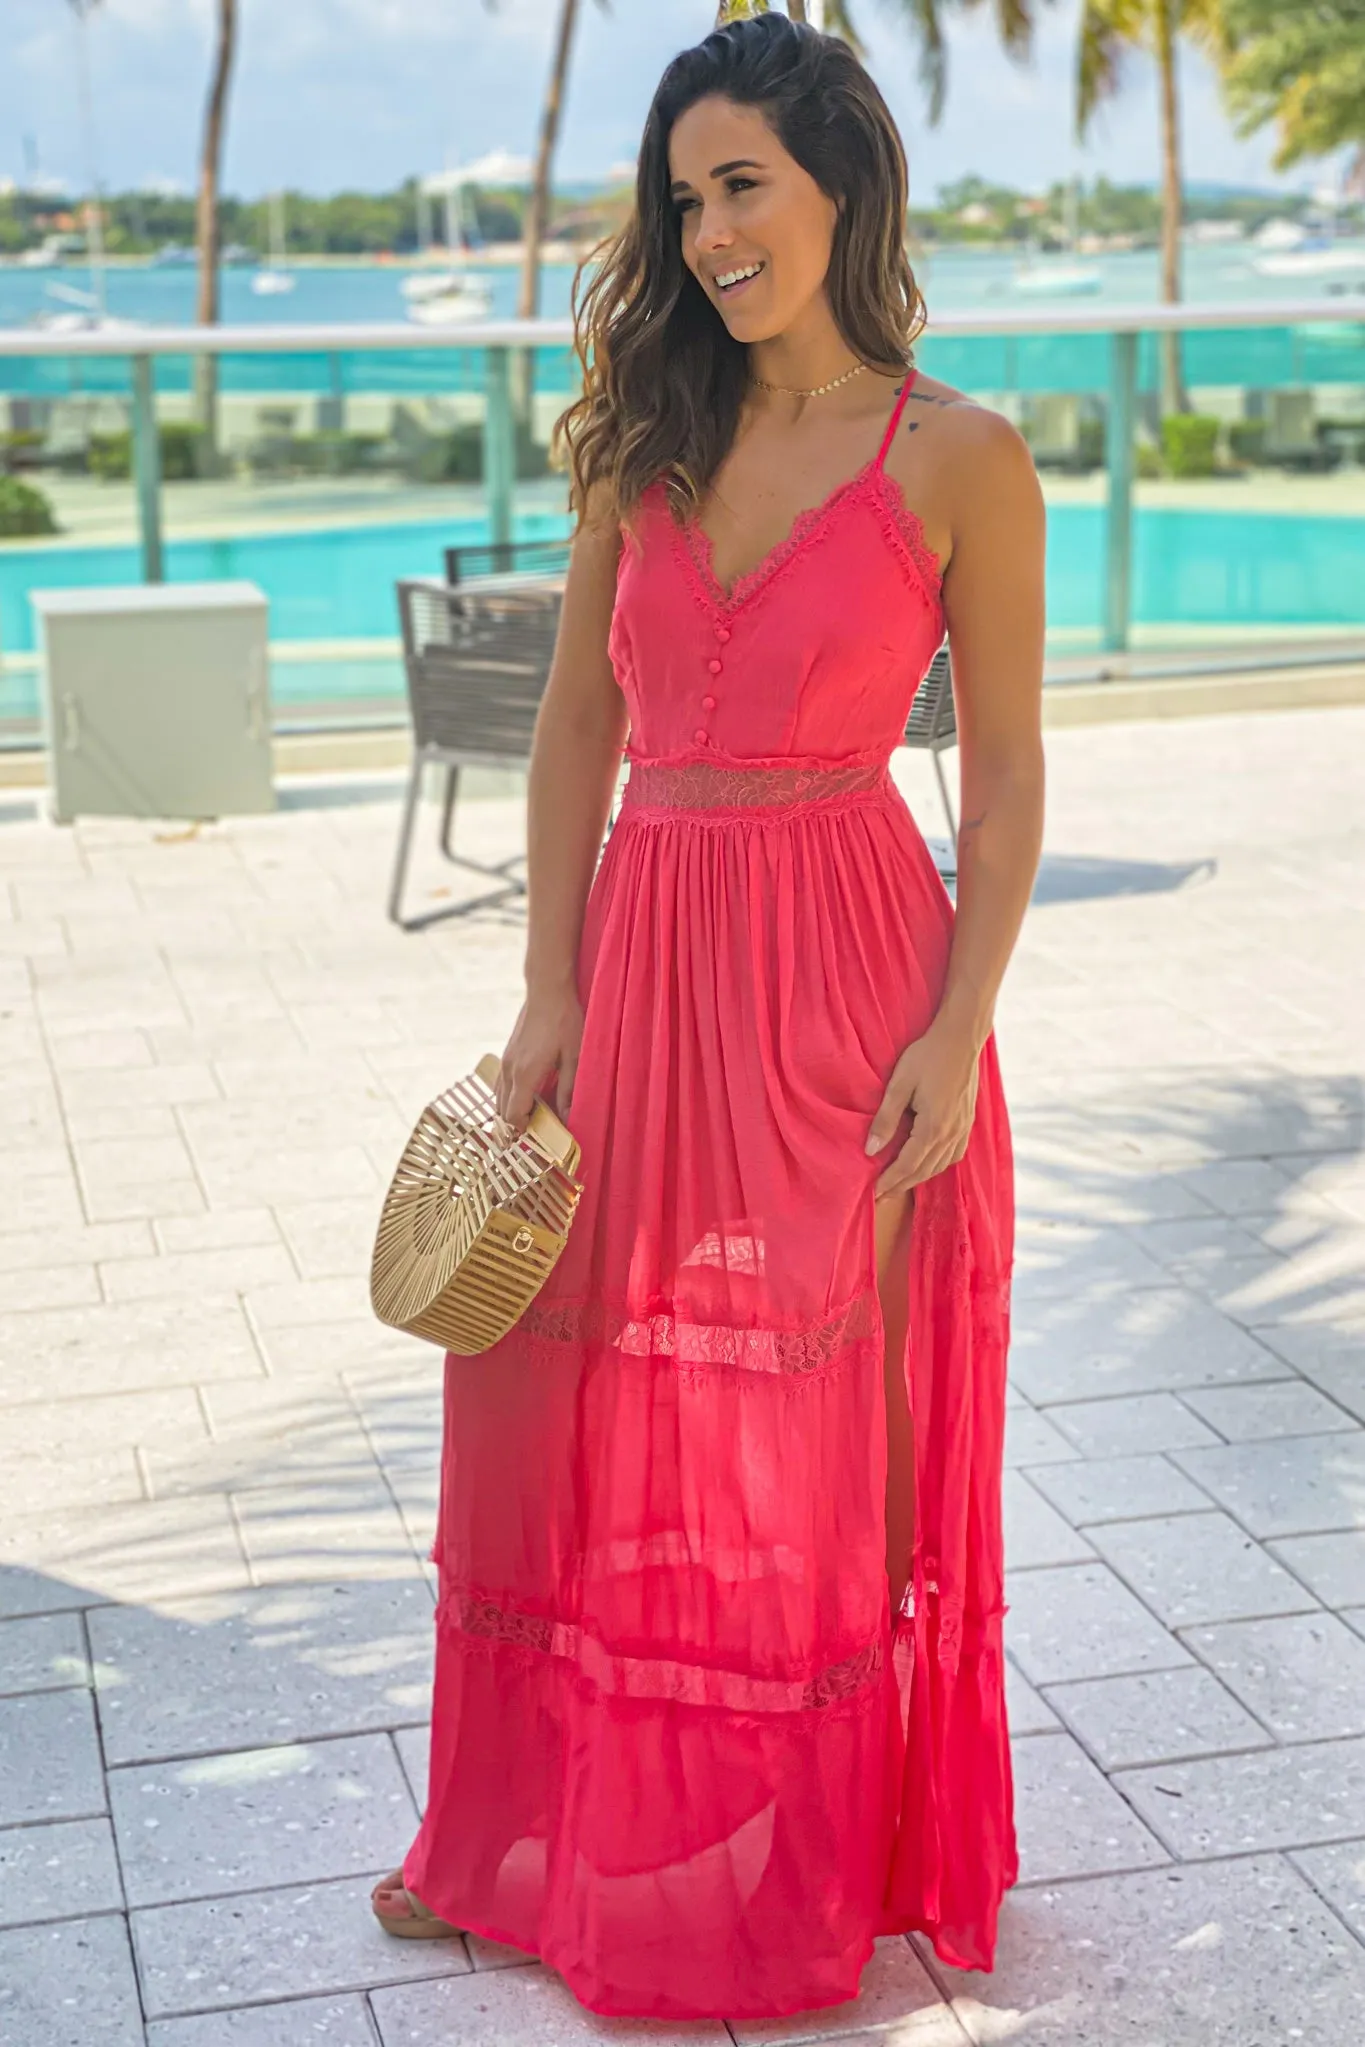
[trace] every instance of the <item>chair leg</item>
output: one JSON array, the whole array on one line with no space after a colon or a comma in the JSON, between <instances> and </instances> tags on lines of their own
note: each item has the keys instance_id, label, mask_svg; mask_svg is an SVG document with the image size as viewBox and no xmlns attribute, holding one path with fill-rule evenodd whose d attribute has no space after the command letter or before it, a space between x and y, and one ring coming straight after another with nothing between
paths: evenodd
<instances>
[{"instance_id":1,"label":"chair leg","mask_svg":"<svg viewBox=\"0 0 1365 2047\"><path fill-rule=\"evenodd\" d=\"M950 836L956 849L958 830L949 793L938 750L932 749L932 758L943 806L948 823Z\"/></svg>"},{"instance_id":2,"label":"chair leg","mask_svg":"<svg viewBox=\"0 0 1365 2047\"><path fill-rule=\"evenodd\" d=\"M440 849L445 857L453 862L456 858L452 844L454 813L459 789L460 769L458 763L447 766L440 835Z\"/></svg>"},{"instance_id":3,"label":"chair leg","mask_svg":"<svg viewBox=\"0 0 1365 2047\"><path fill-rule=\"evenodd\" d=\"M410 771L388 901L388 917L401 928L407 928L402 915L402 901L421 786L424 763L421 754L415 752Z\"/></svg>"}]
</instances>

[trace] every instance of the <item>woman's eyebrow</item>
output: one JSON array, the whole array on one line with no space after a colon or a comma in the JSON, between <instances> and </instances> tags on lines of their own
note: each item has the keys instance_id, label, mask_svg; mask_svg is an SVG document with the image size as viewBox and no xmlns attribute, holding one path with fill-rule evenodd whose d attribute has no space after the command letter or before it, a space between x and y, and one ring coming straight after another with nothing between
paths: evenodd
<instances>
[{"instance_id":1,"label":"woman's eyebrow","mask_svg":"<svg viewBox=\"0 0 1365 2047\"><path fill-rule=\"evenodd\" d=\"M736 159L714 166L709 174L712 179L718 179L737 170L747 168L761 169L765 167L757 160L749 159ZM677 178L672 181L670 191L675 192L690 188L689 181L683 178Z\"/></svg>"}]
</instances>

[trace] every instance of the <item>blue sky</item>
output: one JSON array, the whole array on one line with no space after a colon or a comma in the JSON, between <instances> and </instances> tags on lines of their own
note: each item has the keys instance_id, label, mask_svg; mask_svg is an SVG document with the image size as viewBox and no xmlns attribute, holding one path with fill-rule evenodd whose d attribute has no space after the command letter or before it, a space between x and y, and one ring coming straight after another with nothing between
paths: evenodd
<instances>
[{"instance_id":1,"label":"blue sky","mask_svg":"<svg viewBox=\"0 0 1365 2047\"><path fill-rule=\"evenodd\" d=\"M251 196L280 184L311 191L389 187L407 175L504 147L524 154L533 140L557 0L499 0L493 13L479 0L239 0L241 35L225 169L227 189ZM1045 13L1032 66L1020 69L1002 55L986 17L957 22L951 34L949 97L940 127L928 127L911 44L878 0L857 0L875 71L908 140L914 196L928 201L940 183L972 171L1027 188L1072 174L1151 182L1157 173L1157 119L1151 67L1135 59L1121 100L1103 113L1085 149L1074 143L1071 101L1078 0L1057 0ZM105 186L193 182L214 0L103 0L91 27L100 163ZM609 16L587 0L568 101L560 167L566 179L596 176L632 156L650 93L668 56L711 26L714 0L613 0ZM0 75L0 179L23 172L25 135L33 139L42 171L80 178L72 20L63 0L0 0L5 65ZM1282 181L1271 171L1272 138L1235 139L1208 67L1191 55L1182 67L1188 177L1308 188L1323 172L1312 167Z\"/></svg>"}]
</instances>

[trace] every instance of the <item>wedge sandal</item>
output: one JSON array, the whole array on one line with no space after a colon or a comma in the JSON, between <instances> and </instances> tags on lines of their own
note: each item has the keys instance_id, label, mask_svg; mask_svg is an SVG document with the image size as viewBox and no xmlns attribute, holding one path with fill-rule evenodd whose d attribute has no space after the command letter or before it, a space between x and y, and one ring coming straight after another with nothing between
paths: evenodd
<instances>
[{"instance_id":1,"label":"wedge sandal","mask_svg":"<svg viewBox=\"0 0 1365 2047\"><path fill-rule=\"evenodd\" d=\"M408 1939L438 1939L459 1937L462 1930L435 1915L404 1885L402 1869L398 1869L379 1882L371 1892L372 1911L381 1928L392 1937ZM398 1907L397 1911L381 1909L379 1898L385 1893L394 1894Z\"/></svg>"}]
</instances>

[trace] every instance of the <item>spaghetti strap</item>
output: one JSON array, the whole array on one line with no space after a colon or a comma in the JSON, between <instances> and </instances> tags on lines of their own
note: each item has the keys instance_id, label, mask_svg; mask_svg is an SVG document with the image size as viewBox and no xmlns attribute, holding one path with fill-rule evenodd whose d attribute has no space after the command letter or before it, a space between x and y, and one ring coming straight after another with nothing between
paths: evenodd
<instances>
[{"instance_id":1,"label":"spaghetti strap","mask_svg":"<svg viewBox=\"0 0 1365 2047\"><path fill-rule=\"evenodd\" d=\"M875 464L878 469L883 467L904 409L918 376L917 367L911 365L889 421Z\"/></svg>"}]
</instances>

